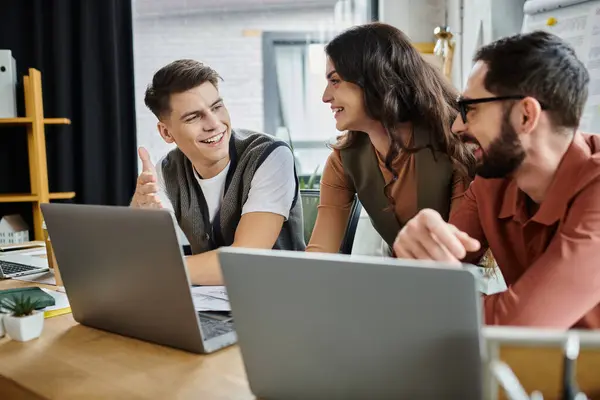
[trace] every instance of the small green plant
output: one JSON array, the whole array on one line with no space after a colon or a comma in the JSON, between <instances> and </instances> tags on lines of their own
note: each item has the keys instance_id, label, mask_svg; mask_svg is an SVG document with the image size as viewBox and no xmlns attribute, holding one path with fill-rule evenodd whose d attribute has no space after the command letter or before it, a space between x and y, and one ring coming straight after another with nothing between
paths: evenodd
<instances>
[{"instance_id":1,"label":"small green plant","mask_svg":"<svg viewBox=\"0 0 600 400\"><path fill-rule=\"evenodd\" d=\"M2 308L10 313L13 317L22 317L32 315L33 313L40 306L39 300L32 300L32 298L28 296L21 294L20 297L14 296L13 295L12 300L7 299L3 299L2 304Z\"/></svg>"},{"instance_id":2,"label":"small green plant","mask_svg":"<svg viewBox=\"0 0 600 400\"><path fill-rule=\"evenodd\" d=\"M320 166L321 165L317 165L317 166L309 178L307 182L305 182L304 178L300 178L300 189L314 189L318 188L317 182L316 182L318 175L318 170Z\"/></svg>"}]
</instances>

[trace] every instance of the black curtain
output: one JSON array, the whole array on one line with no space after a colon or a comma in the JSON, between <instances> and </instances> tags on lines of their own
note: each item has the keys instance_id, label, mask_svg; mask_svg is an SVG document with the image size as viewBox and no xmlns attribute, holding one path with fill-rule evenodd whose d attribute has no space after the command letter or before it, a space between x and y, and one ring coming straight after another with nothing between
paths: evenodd
<instances>
[{"instance_id":1,"label":"black curtain","mask_svg":"<svg viewBox=\"0 0 600 400\"><path fill-rule=\"evenodd\" d=\"M134 189L137 172L133 58L132 7L130 0L3 0L0 9L0 49L10 49L17 63L19 116L24 116L24 107L22 78L31 67L41 71L45 117L65 117L71 119L73 125L46 125L46 136L50 191L76 191L76 203L119 205L128 204ZM25 127L5 128L0 125L0 193L30 191ZM0 215L18 211L28 218L30 213L30 204L0 204Z\"/></svg>"}]
</instances>

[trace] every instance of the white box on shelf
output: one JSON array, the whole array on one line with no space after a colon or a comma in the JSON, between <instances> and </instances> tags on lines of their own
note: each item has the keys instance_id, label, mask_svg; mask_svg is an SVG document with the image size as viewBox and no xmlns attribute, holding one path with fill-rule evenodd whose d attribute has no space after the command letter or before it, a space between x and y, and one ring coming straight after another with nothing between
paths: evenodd
<instances>
[{"instance_id":1,"label":"white box on shelf","mask_svg":"<svg viewBox=\"0 0 600 400\"><path fill-rule=\"evenodd\" d=\"M12 50L0 49L0 118L17 118L17 79L16 62L12 55Z\"/></svg>"}]
</instances>

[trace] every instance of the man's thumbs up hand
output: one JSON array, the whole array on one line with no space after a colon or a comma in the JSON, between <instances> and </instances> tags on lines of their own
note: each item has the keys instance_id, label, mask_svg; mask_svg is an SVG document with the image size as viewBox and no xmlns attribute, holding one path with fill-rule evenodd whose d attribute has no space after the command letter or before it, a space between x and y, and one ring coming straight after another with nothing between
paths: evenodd
<instances>
[{"instance_id":1,"label":"man's thumbs up hand","mask_svg":"<svg viewBox=\"0 0 600 400\"><path fill-rule=\"evenodd\" d=\"M150 158L148 151L143 147L138 148L138 154L142 164L142 171L139 176L137 181L136 190L132 202L132 206L142 208L163 208L158 195L159 188L157 182L156 169Z\"/></svg>"},{"instance_id":2,"label":"man's thumbs up hand","mask_svg":"<svg viewBox=\"0 0 600 400\"><path fill-rule=\"evenodd\" d=\"M138 150L138 154L140 159L142 162L142 172L149 172L153 174L155 174L156 171L154 166L150 158L150 156L148 152L144 147L140 147Z\"/></svg>"}]
</instances>

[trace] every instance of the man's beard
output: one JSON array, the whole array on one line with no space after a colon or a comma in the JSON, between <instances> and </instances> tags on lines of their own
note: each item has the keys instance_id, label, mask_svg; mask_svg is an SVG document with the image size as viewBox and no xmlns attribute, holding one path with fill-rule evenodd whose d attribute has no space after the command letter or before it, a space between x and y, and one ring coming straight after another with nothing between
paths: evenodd
<instances>
[{"instance_id":1,"label":"man's beard","mask_svg":"<svg viewBox=\"0 0 600 400\"><path fill-rule=\"evenodd\" d=\"M504 114L499 137L492 141L487 150L483 152L482 158L476 169L476 174L487 179L504 178L510 175L523 163L525 156L525 152L519 140L517 133L509 121L510 109Z\"/></svg>"}]
</instances>

